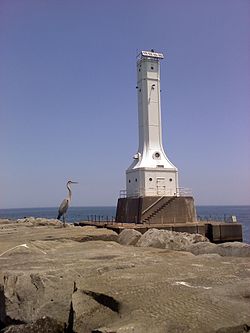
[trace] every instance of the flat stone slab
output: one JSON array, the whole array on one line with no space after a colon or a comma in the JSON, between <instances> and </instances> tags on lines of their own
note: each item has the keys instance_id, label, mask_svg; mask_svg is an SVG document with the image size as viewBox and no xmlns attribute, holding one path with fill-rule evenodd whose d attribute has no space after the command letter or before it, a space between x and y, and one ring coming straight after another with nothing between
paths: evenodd
<instances>
[{"instance_id":1,"label":"flat stone slab","mask_svg":"<svg viewBox=\"0 0 250 333\"><path fill-rule=\"evenodd\" d=\"M93 226L78 227L68 224L67 223L65 229L59 220L36 219L36 222L29 218L30 219L19 220L16 222L8 220L0 220L0 254L6 250L8 250L12 247L19 245L28 241L42 240L46 241L53 240L67 239L79 241L98 240L116 241L118 236L116 232L103 228L97 228Z\"/></svg>"},{"instance_id":2,"label":"flat stone slab","mask_svg":"<svg viewBox=\"0 0 250 333\"><path fill-rule=\"evenodd\" d=\"M115 241L117 234L110 230L87 227L29 226L17 223L5 223L0 225L0 327L15 322L24 325L37 322L38 318L51 317L60 325L66 326L77 332L91 332L95 330L99 332L138 333L193 332L233 332L233 328L250 326L250 257L223 257L213 253L198 255L186 252L146 247L123 246Z\"/></svg>"}]
</instances>

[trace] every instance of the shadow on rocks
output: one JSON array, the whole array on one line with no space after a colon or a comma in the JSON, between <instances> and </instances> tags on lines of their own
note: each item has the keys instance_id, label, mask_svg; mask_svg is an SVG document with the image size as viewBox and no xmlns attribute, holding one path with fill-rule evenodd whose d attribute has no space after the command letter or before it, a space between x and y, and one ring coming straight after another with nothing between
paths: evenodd
<instances>
[{"instance_id":1,"label":"shadow on rocks","mask_svg":"<svg viewBox=\"0 0 250 333\"><path fill-rule=\"evenodd\" d=\"M64 333L65 329L63 325L54 319L49 317L45 316L41 318L32 323L17 325L13 325L8 327L1 331L1 332L6 333L56 333Z\"/></svg>"},{"instance_id":2,"label":"shadow on rocks","mask_svg":"<svg viewBox=\"0 0 250 333\"><path fill-rule=\"evenodd\" d=\"M231 327L227 327L221 328L216 331L216 333L241 333L250 332L250 326L248 324L244 324L244 325L235 326Z\"/></svg>"}]
</instances>

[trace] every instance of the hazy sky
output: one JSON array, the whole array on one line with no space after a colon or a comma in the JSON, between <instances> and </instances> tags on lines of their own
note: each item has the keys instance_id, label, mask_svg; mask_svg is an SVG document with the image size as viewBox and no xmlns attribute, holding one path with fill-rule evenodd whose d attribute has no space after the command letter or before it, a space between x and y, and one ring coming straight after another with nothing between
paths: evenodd
<instances>
[{"instance_id":1,"label":"hazy sky","mask_svg":"<svg viewBox=\"0 0 250 333\"><path fill-rule=\"evenodd\" d=\"M0 150L1 154L0 175L0 208L57 206L66 195L65 182L70 179L80 182L74 187L72 206L102 205L116 205L120 189L125 189L125 172L138 148L136 80L136 52L153 49L166 54L161 66L162 112L164 147L169 158L179 169L180 185L192 189L196 204L250 204L250 198L250 18L250 0L244 0L104 0L0 0Z\"/></svg>"}]
</instances>

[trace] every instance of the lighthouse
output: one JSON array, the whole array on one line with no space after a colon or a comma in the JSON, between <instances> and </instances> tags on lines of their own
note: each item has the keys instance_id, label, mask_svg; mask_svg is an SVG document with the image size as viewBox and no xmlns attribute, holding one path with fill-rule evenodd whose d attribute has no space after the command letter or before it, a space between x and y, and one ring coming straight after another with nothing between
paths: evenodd
<instances>
[{"instance_id":1,"label":"lighthouse","mask_svg":"<svg viewBox=\"0 0 250 333\"><path fill-rule=\"evenodd\" d=\"M141 51L137 58L137 81L138 111L139 139L139 145L137 153L133 156L134 160L126 172L126 189L127 197L164 196L177 196L178 192L178 170L170 161L166 155L163 148L162 137L160 91L160 62L164 57L162 53L158 53L151 51Z\"/></svg>"},{"instance_id":2,"label":"lighthouse","mask_svg":"<svg viewBox=\"0 0 250 333\"><path fill-rule=\"evenodd\" d=\"M178 183L178 171L175 165L170 161L165 152L163 147L162 136L160 86L160 61L165 58L162 53L152 51L141 51L137 57L136 67L137 71L138 122L139 134L139 141L138 150L133 157L133 161L126 171L126 190L121 192L117 203L116 218L116 222L125 222L149 224L155 224L183 223L196 221L196 215L193 197L180 191Z\"/></svg>"},{"instance_id":3,"label":"lighthouse","mask_svg":"<svg viewBox=\"0 0 250 333\"><path fill-rule=\"evenodd\" d=\"M134 228L142 233L151 228L164 229L174 231L193 233L199 233L207 237L213 242L236 241L242 241L242 225L238 223L212 222L213 221L202 222L197 222L196 211L193 198L190 191L179 187L178 180L178 171L176 167L169 159L164 151L162 139L161 111L160 94L160 63L164 57L162 53L152 51L141 51L137 58L136 64L137 72L138 118L139 136L139 143L137 152L133 157L133 161L126 171L126 190L120 190L120 196L118 199L116 213L116 223L112 227L120 231L126 228Z\"/></svg>"}]
</instances>

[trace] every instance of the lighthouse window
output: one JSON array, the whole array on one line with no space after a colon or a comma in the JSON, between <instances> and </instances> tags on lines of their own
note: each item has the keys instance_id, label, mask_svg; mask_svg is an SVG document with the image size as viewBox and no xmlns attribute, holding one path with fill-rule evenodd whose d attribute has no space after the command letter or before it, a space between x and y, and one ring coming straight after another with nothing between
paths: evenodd
<instances>
[{"instance_id":1,"label":"lighthouse window","mask_svg":"<svg viewBox=\"0 0 250 333\"><path fill-rule=\"evenodd\" d=\"M135 182L137 182L137 178L135 178Z\"/></svg>"},{"instance_id":2,"label":"lighthouse window","mask_svg":"<svg viewBox=\"0 0 250 333\"><path fill-rule=\"evenodd\" d=\"M156 159L160 159L161 157L160 153L159 152L155 152L153 155L153 158Z\"/></svg>"},{"instance_id":3,"label":"lighthouse window","mask_svg":"<svg viewBox=\"0 0 250 333\"><path fill-rule=\"evenodd\" d=\"M149 178L149 181L152 181L152 178Z\"/></svg>"},{"instance_id":4,"label":"lighthouse window","mask_svg":"<svg viewBox=\"0 0 250 333\"><path fill-rule=\"evenodd\" d=\"M129 180L129 184L131 182L130 178Z\"/></svg>"},{"instance_id":5,"label":"lighthouse window","mask_svg":"<svg viewBox=\"0 0 250 333\"><path fill-rule=\"evenodd\" d=\"M172 182L172 178L170 178L169 181Z\"/></svg>"},{"instance_id":6,"label":"lighthouse window","mask_svg":"<svg viewBox=\"0 0 250 333\"><path fill-rule=\"evenodd\" d=\"M155 68L151 66L151 70L153 70Z\"/></svg>"}]
</instances>

